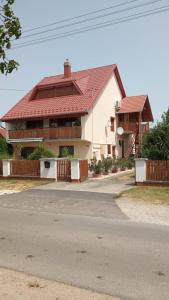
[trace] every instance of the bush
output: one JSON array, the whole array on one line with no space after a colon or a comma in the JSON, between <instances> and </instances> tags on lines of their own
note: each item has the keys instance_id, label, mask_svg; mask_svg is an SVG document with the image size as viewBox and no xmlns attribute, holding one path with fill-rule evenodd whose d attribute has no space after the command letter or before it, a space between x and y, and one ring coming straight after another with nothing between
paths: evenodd
<instances>
[{"instance_id":1,"label":"bush","mask_svg":"<svg viewBox=\"0 0 169 300\"><path fill-rule=\"evenodd\" d=\"M52 151L41 146L40 146L36 148L33 153L29 155L27 159L30 160L37 160L41 158L50 158L55 157L55 156Z\"/></svg>"},{"instance_id":2,"label":"bush","mask_svg":"<svg viewBox=\"0 0 169 300\"><path fill-rule=\"evenodd\" d=\"M8 144L7 143L5 139L4 138L0 138L0 159L7 159L11 157L12 153L12 146Z\"/></svg>"},{"instance_id":3,"label":"bush","mask_svg":"<svg viewBox=\"0 0 169 300\"><path fill-rule=\"evenodd\" d=\"M8 146L6 140L4 138L0 138L0 153L8 153Z\"/></svg>"},{"instance_id":4,"label":"bush","mask_svg":"<svg viewBox=\"0 0 169 300\"><path fill-rule=\"evenodd\" d=\"M102 162L100 159L98 162L96 158L92 158L94 159L91 159L89 166L89 170L95 174L100 174L102 171Z\"/></svg>"},{"instance_id":5,"label":"bush","mask_svg":"<svg viewBox=\"0 0 169 300\"><path fill-rule=\"evenodd\" d=\"M102 170L102 161L100 160L97 162L96 163L94 166L94 170L93 170L95 174L101 174Z\"/></svg>"},{"instance_id":6,"label":"bush","mask_svg":"<svg viewBox=\"0 0 169 300\"><path fill-rule=\"evenodd\" d=\"M112 166L112 159L110 158L104 158L102 161L102 163L103 169L105 173L108 173Z\"/></svg>"},{"instance_id":7,"label":"bush","mask_svg":"<svg viewBox=\"0 0 169 300\"><path fill-rule=\"evenodd\" d=\"M154 160L168 160L169 158L169 110L165 113L164 113L162 117L162 121L157 123L150 131L143 136L142 153L142 157L143 157Z\"/></svg>"},{"instance_id":8,"label":"bush","mask_svg":"<svg viewBox=\"0 0 169 300\"><path fill-rule=\"evenodd\" d=\"M60 157L69 157L70 156L69 149L66 147L64 147L62 152L62 156Z\"/></svg>"}]
</instances>

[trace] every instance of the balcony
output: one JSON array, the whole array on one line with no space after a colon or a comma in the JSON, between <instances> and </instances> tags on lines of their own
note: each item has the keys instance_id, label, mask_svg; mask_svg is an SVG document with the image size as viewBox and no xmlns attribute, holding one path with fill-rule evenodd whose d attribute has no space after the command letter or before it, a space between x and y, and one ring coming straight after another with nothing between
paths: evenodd
<instances>
[{"instance_id":1,"label":"balcony","mask_svg":"<svg viewBox=\"0 0 169 300\"><path fill-rule=\"evenodd\" d=\"M118 122L118 127L122 127L123 128L125 133L130 133L135 132L135 133L139 131L139 123L137 122L127 121L123 122L125 121L121 122ZM144 133L148 131L149 131L149 123L141 123L141 132Z\"/></svg>"},{"instance_id":2,"label":"balcony","mask_svg":"<svg viewBox=\"0 0 169 300\"><path fill-rule=\"evenodd\" d=\"M138 130L138 123L129 121L122 121L120 122L119 120L118 125L118 127L122 127L124 130L124 132L128 133L133 132L137 132Z\"/></svg>"},{"instance_id":3,"label":"balcony","mask_svg":"<svg viewBox=\"0 0 169 300\"><path fill-rule=\"evenodd\" d=\"M18 130L11 130L7 133L9 134L9 139L13 139L11 140L18 139L34 139L41 138L50 140L53 139L66 139L81 138L81 126L74 126L72 127L67 127L47 128L30 129Z\"/></svg>"}]
</instances>

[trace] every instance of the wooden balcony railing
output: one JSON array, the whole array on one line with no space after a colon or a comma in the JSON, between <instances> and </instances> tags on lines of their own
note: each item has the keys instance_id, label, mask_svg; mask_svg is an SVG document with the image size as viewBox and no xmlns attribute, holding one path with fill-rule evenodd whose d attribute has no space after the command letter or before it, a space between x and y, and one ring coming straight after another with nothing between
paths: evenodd
<instances>
[{"instance_id":1,"label":"wooden balcony railing","mask_svg":"<svg viewBox=\"0 0 169 300\"><path fill-rule=\"evenodd\" d=\"M139 126L138 122L135 122L130 121L126 122L118 122L118 127L122 127L126 133L129 132L129 133L131 132L135 132L135 133L139 131ZM149 123L145 123L147 124L141 124L141 132L144 133L148 131L149 131Z\"/></svg>"},{"instance_id":2,"label":"wooden balcony railing","mask_svg":"<svg viewBox=\"0 0 169 300\"><path fill-rule=\"evenodd\" d=\"M138 130L138 123L134 122L130 122L132 121L128 122L127 121L125 122L118 122L118 127L122 127L123 128L125 132L137 132Z\"/></svg>"},{"instance_id":3,"label":"wooden balcony railing","mask_svg":"<svg viewBox=\"0 0 169 300\"><path fill-rule=\"evenodd\" d=\"M9 133L9 139L24 139L28 138L32 139L36 138L53 139L64 139L81 138L81 126L74 126L72 127L67 127L47 128L38 129L10 130Z\"/></svg>"}]
</instances>

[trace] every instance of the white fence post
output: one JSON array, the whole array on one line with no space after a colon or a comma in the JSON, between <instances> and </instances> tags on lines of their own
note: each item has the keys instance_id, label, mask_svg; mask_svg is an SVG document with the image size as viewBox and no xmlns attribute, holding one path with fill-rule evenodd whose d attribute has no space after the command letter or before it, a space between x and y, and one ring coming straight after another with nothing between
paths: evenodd
<instances>
[{"instance_id":1,"label":"white fence post","mask_svg":"<svg viewBox=\"0 0 169 300\"><path fill-rule=\"evenodd\" d=\"M4 159L3 162L3 177L11 176L10 175L10 161L12 161L8 159Z\"/></svg>"},{"instance_id":2,"label":"white fence post","mask_svg":"<svg viewBox=\"0 0 169 300\"><path fill-rule=\"evenodd\" d=\"M74 182L79 182L80 180L80 166L79 161L78 159L74 159L72 160L71 161L71 181Z\"/></svg>"},{"instance_id":3,"label":"white fence post","mask_svg":"<svg viewBox=\"0 0 169 300\"><path fill-rule=\"evenodd\" d=\"M146 180L146 161L149 159L142 158L138 158L136 159L135 160L135 165L136 177L135 175L136 179L136 183L138 183L145 182Z\"/></svg>"},{"instance_id":4,"label":"white fence post","mask_svg":"<svg viewBox=\"0 0 169 300\"><path fill-rule=\"evenodd\" d=\"M40 161L40 178L56 179L57 181L57 158L41 158Z\"/></svg>"}]
</instances>

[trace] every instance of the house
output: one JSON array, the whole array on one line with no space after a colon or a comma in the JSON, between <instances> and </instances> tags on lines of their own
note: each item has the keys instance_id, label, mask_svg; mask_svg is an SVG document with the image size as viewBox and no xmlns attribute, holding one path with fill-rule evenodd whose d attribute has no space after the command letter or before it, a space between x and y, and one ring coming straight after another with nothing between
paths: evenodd
<instances>
[{"instance_id":1,"label":"house","mask_svg":"<svg viewBox=\"0 0 169 300\"><path fill-rule=\"evenodd\" d=\"M117 66L113 64L101 67L74 72L72 72L70 63L67 59L64 64L64 74L44 78L8 112L0 119L6 123L8 142L12 144L15 155L17 155L17 145L20 145L22 149L21 154L24 159L39 145L43 145L54 152L58 156L62 157L65 147L68 149L69 153L75 157L89 159L95 157L99 160L102 156L123 157L131 155L138 155L141 143L142 133L149 128L149 122L153 121L153 118L149 101L148 96L141 96L127 97L123 85Z\"/></svg>"}]
</instances>

